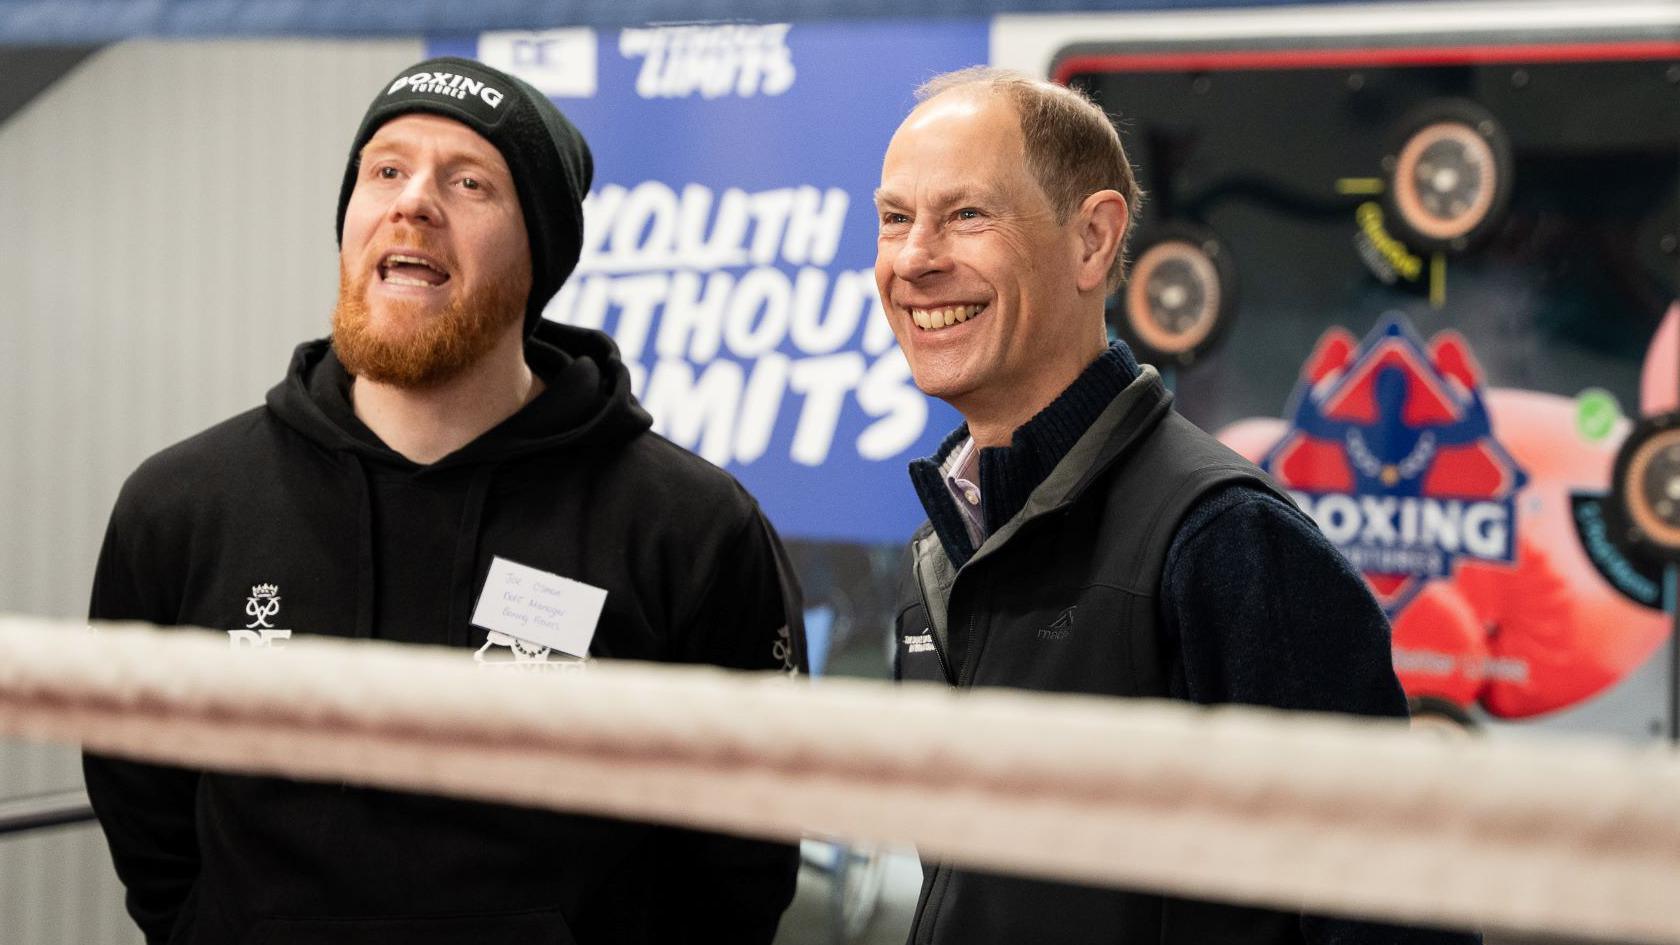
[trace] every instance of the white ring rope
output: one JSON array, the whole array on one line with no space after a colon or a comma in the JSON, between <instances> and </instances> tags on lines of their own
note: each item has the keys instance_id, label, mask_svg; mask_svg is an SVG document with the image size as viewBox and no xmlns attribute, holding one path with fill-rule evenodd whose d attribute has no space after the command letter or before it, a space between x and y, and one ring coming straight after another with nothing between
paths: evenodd
<instances>
[{"instance_id":1,"label":"white ring rope","mask_svg":"<svg viewBox=\"0 0 1680 945\"><path fill-rule=\"evenodd\" d=\"M101 752L209 768L347 781L788 838L807 832L918 846L925 854L986 869L1404 921L1680 943L1680 758L1669 751L1566 738L1444 739L1383 722L996 691L971 692L834 679L815 684L701 668L621 664L547 675L479 671L467 651L307 638L279 650L230 651L226 636L106 625L90 634L78 623L0 618L0 734L79 743Z\"/></svg>"}]
</instances>

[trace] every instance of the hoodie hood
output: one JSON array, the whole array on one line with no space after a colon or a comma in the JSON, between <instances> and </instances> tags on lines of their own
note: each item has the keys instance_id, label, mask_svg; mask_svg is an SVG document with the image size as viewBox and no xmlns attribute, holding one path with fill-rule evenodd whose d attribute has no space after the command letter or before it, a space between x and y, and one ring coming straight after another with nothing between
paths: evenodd
<instances>
[{"instance_id":1,"label":"hoodie hood","mask_svg":"<svg viewBox=\"0 0 1680 945\"><path fill-rule=\"evenodd\" d=\"M651 427L651 417L631 395L629 373L610 337L601 332L543 320L526 341L526 361L546 385L542 393L522 409L465 446L428 467L434 470L494 462L565 448L594 447L627 440ZM359 459L383 465L419 467L384 444L354 414L349 395L351 379L334 354L329 338L302 343L295 351L285 378L267 393L267 406L283 423L329 451L354 453Z\"/></svg>"}]
</instances>

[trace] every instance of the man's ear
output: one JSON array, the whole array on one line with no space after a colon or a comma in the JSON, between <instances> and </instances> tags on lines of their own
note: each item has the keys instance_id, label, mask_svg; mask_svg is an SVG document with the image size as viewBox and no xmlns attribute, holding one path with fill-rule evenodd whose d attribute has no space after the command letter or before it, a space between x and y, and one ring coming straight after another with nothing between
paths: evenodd
<instances>
[{"instance_id":1,"label":"man's ear","mask_svg":"<svg viewBox=\"0 0 1680 945\"><path fill-rule=\"evenodd\" d=\"M1080 253L1077 284L1080 293L1105 289L1110 269L1116 255L1120 250L1129 222L1129 209L1124 198L1115 190L1101 190L1090 195L1082 202L1075 215L1080 237Z\"/></svg>"}]
</instances>

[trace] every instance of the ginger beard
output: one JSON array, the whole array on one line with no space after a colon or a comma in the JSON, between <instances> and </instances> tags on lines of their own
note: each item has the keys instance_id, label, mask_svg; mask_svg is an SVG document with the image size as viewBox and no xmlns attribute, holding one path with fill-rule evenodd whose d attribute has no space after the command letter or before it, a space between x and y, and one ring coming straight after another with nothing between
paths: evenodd
<instances>
[{"instance_id":1,"label":"ginger beard","mask_svg":"<svg viewBox=\"0 0 1680 945\"><path fill-rule=\"evenodd\" d=\"M406 389L430 389L457 378L484 357L510 326L522 322L531 280L528 261L479 287L458 289L441 310L420 300L382 300L377 316L367 302L370 281L379 277L377 262L392 245L416 248L448 259L441 247L428 246L421 232L404 230L391 243L371 250L351 274L349 264L341 259L339 292L332 319L332 344L340 362L351 376Z\"/></svg>"}]
</instances>

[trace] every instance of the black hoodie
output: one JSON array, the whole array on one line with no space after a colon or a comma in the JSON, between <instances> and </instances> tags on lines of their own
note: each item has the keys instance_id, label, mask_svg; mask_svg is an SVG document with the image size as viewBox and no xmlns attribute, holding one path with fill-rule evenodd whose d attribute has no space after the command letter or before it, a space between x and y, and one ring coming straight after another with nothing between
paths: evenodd
<instances>
[{"instance_id":1,"label":"black hoodie","mask_svg":"<svg viewBox=\"0 0 1680 945\"><path fill-rule=\"evenodd\" d=\"M805 668L798 591L778 539L751 497L728 475L649 431L650 419L630 395L628 374L605 334L544 322L527 343L526 358L547 389L521 411L448 457L421 467L389 449L353 416L345 372L325 340L304 344L265 404L149 458L125 483L111 517L93 588L91 618L228 629L234 644L282 644L288 633L364 637L463 647L462 660L509 661L533 656L496 643L470 617L494 556L607 590L589 656L712 664L765 671ZM87 756L84 773L134 916L150 943L586 943L769 942L793 893L798 854L788 846L640 824L344 786L184 771Z\"/></svg>"}]
</instances>

